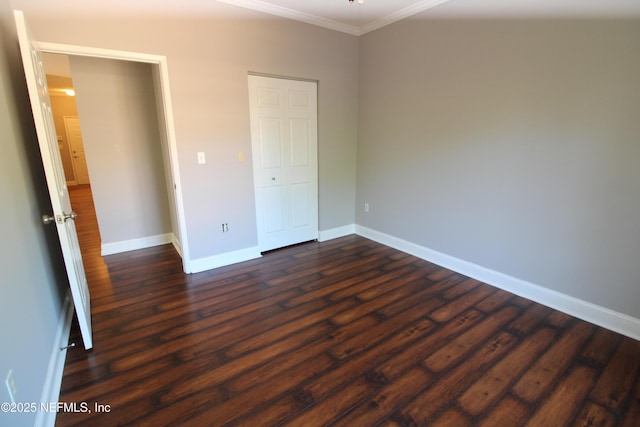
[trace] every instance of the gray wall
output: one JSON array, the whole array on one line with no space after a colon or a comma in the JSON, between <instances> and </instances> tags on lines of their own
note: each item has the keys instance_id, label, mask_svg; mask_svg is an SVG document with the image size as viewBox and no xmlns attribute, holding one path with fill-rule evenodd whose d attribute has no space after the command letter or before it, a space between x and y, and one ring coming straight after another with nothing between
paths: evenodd
<instances>
[{"instance_id":1,"label":"gray wall","mask_svg":"<svg viewBox=\"0 0 640 427\"><path fill-rule=\"evenodd\" d=\"M171 233L171 225L167 192L151 68L150 64L80 57L70 57L76 100L98 222L102 243L112 243Z\"/></svg>"},{"instance_id":2,"label":"gray wall","mask_svg":"<svg viewBox=\"0 0 640 427\"><path fill-rule=\"evenodd\" d=\"M4 383L8 372L12 368L18 391L18 399L23 402L39 402L43 388L47 368L60 315L62 297L67 286L64 276L60 250L57 242L55 227L45 227L39 218L42 213L51 213L29 105L22 66L19 55L13 14L4 0L0 4L0 146L0 198L2 202L0 213L0 302L0 402L9 402L9 396ZM0 426L20 426L33 425L35 414L8 414L0 411Z\"/></svg>"},{"instance_id":3,"label":"gray wall","mask_svg":"<svg viewBox=\"0 0 640 427\"><path fill-rule=\"evenodd\" d=\"M360 109L357 175L357 223L428 248L639 318L640 314L640 61L640 20L426 20L415 17L361 37ZM370 213L363 213L363 202L370 202Z\"/></svg>"},{"instance_id":4,"label":"gray wall","mask_svg":"<svg viewBox=\"0 0 640 427\"><path fill-rule=\"evenodd\" d=\"M118 16L90 11L84 16L83 7L69 0L56 1L55 11L49 11L48 0L16 2L23 9L37 39L44 41L140 52L167 56L189 243L190 256L196 259L257 246L250 135L247 73L251 71L319 80L319 213L320 231L354 224L355 174L358 102L358 37L348 35L215 2L207 2L207 11L195 11L191 17L182 13L145 15L125 14ZM206 152L207 164L197 165L197 153ZM246 162L238 163L238 152L246 153ZM230 232L222 234L221 223L228 223Z\"/></svg>"}]
</instances>

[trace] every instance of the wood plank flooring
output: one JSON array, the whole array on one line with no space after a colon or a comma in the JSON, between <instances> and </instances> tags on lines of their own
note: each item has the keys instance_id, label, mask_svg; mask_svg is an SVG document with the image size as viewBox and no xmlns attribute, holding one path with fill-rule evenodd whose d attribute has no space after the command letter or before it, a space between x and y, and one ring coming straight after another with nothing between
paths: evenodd
<instances>
[{"instance_id":1,"label":"wood plank flooring","mask_svg":"<svg viewBox=\"0 0 640 427\"><path fill-rule=\"evenodd\" d=\"M168 245L101 258L88 186L72 192L91 291L93 308L94 350L86 352L80 348L70 350L63 375L61 402L87 402L92 413L58 413L57 426L171 425L190 426L322 426L622 426L640 426L640 343L358 236L350 236L321 243L310 243L270 253L257 260L192 275L183 275L179 255ZM78 329L74 324L71 338L81 347ZM95 412L95 404L108 405L109 412Z\"/></svg>"}]
</instances>

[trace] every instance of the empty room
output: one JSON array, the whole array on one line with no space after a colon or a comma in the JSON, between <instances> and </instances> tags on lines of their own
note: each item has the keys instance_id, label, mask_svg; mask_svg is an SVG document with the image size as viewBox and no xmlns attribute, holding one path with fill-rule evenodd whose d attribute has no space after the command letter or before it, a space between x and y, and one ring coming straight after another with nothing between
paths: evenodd
<instances>
[{"instance_id":1,"label":"empty room","mask_svg":"<svg viewBox=\"0 0 640 427\"><path fill-rule=\"evenodd\" d=\"M0 0L0 172L3 198L1 276L0 424L4 426L159 425L532 426L569 425L640 426L640 5L638 1L376 0L218 0L152 1Z\"/></svg>"}]
</instances>

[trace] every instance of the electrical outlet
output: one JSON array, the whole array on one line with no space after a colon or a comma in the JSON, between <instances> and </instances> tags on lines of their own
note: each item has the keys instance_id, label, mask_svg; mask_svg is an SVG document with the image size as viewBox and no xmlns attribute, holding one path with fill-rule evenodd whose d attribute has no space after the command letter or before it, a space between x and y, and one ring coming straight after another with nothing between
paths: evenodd
<instances>
[{"instance_id":1,"label":"electrical outlet","mask_svg":"<svg viewBox=\"0 0 640 427\"><path fill-rule=\"evenodd\" d=\"M369 211L369 204L370 203L366 202L364 204L364 212L368 213Z\"/></svg>"},{"instance_id":2,"label":"electrical outlet","mask_svg":"<svg viewBox=\"0 0 640 427\"><path fill-rule=\"evenodd\" d=\"M16 403L16 397L18 392L12 372L12 370L10 370L5 381L10 398L12 403Z\"/></svg>"},{"instance_id":3,"label":"electrical outlet","mask_svg":"<svg viewBox=\"0 0 640 427\"><path fill-rule=\"evenodd\" d=\"M222 226L222 232L224 233L229 231L228 225L227 223L223 223Z\"/></svg>"}]
</instances>

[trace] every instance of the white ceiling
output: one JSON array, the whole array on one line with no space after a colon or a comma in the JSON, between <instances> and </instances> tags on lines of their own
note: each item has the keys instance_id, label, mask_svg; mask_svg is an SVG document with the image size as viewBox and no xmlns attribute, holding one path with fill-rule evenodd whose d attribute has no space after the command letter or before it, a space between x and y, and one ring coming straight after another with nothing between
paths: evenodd
<instances>
[{"instance_id":1,"label":"white ceiling","mask_svg":"<svg viewBox=\"0 0 640 427\"><path fill-rule=\"evenodd\" d=\"M67 17L92 15L127 17L142 15L150 17L155 15L186 16L197 16L203 18L210 14L220 17L238 18L249 9L304 22L355 35L361 35L405 18L420 14L420 18L459 18L544 17L640 17L640 0L364 0L364 4L347 0L118 0L97 1L93 0L11 0L14 8L24 10L27 17L45 18L62 14Z\"/></svg>"},{"instance_id":2,"label":"white ceiling","mask_svg":"<svg viewBox=\"0 0 640 427\"><path fill-rule=\"evenodd\" d=\"M360 35L416 14L427 11L432 17L610 17L640 16L640 0L364 0L364 4L347 0L216 0L219 2L293 19L352 34Z\"/></svg>"}]
</instances>

